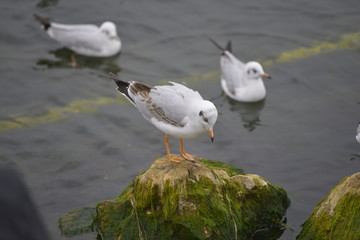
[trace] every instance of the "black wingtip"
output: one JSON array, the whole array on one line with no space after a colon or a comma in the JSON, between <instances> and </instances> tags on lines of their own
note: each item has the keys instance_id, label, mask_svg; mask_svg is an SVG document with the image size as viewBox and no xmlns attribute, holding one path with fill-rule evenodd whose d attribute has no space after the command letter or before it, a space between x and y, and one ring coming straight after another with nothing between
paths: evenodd
<instances>
[{"instance_id":1,"label":"black wingtip","mask_svg":"<svg viewBox=\"0 0 360 240\"><path fill-rule=\"evenodd\" d=\"M230 40L227 42L227 44L225 50L228 50L226 51L232 52L232 44Z\"/></svg>"},{"instance_id":2,"label":"black wingtip","mask_svg":"<svg viewBox=\"0 0 360 240\"><path fill-rule=\"evenodd\" d=\"M51 22L49 20L42 17L36 14L33 14L34 18L40 23L42 24L45 31L47 31L51 26Z\"/></svg>"},{"instance_id":3,"label":"black wingtip","mask_svg":"<svg viewBox=\"0 0 360 240\"><path fill-rule=\"evenodd\" d=\"M216 42L216 41L209 37L209 39L217 48L223 52L226 50L224 48L220 46L221 45Z\"/></svg>"},{"instance_id":4,"label":"black wingtip","mask_svg":"<svg viewBox=\"0 0 360 240\"><path fill-rule=\"evenodd\" d=\"M125 85L126 89L128 86L128 84L124 84L125 83L124 82L119 80L113 79L117 86L118 86L117 89L118 91L123 92L122 89L124 86Z\"/></svg>"},{"instance_id":5,"label":"black wingtip","mask_svg":"<svg viewBox=\"0 0 360 240\"><path fill-rule=\"evenodd\" d=\"M116 83L118 87L123 88L124 86L127 87L129 86L129 83L127 81L123 80L117 75L111 72L109 72L108 75L104 75L102 74L99 76L104 77L110 79L111 79Z\"/></svg>"},{"instance_id":6,"label":"black wingtip","mask_svg":"<svg viewBox=\"0 0 360 240\"><path fill-rule=\"evenodd\" d=\"M221 44L219 44L215 41L209 37L209 40L219 49L224 53L226 51L233 53L232 52L232 44L230 40L227 43L226 47L224 48L219 45Z\"/></svg>"},{"instance_id":7,"label":"black wingtip","mask_svg":"<svg viewBox=\"0 0 360 240\"><path fill-rule=\"evenodd\" d=\"M121 78L117 75L111 72L107 75L101 75L99 76L104 77L110 79L111 79L115 82L117 86L116 90L118 91L126 97L128 98L128 100L134 104L135 104L133 100L130 96L128 92L128 90L130 83L124 80L120 79Z\"/></svg>"}]
</instances>

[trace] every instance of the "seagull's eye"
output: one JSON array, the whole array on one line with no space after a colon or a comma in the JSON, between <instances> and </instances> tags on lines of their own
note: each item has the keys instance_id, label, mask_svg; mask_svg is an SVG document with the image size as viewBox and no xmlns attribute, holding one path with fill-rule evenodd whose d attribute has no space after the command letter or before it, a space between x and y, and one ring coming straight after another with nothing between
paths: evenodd
<instances>
[{"instance_id":1,"label":"seagull's eye","mask_svg":"<svg viewBox=\"0 0 360 240\"><path fill-rule=\"evenodd\" d=\"M110 32L107 30L102 30L103 33L107 35L110 35Z\"/></svg>"},{"instance_id":2,"label":"seagull's eye","mask_svg":"<svg viewBox=\"0 0 360 240\"><path fill-rule=\"evenodd\" d=\"M206 122L208 122L208 118L204 118L202 119Z\"/></svg>"},{"instance_id":3,"label":"seagull's eye","mask_svg":"<svg viewBox=\"0 0 360 240\"><path fill-rule=\"evenodd\" d=\"M200 111L199 114L199 116L203 116L203 111Z\"/></svg>"},{"instance_id":4,"label":"seagull's eye","mask_svg":"<svg viewBox=\"0 0 360 240\"><path fill-rule=\"evenodd\" d=\"M255 69L253 69L253 73L256 74L257 72L257 70Z\"/></svg>"}]
</instances>

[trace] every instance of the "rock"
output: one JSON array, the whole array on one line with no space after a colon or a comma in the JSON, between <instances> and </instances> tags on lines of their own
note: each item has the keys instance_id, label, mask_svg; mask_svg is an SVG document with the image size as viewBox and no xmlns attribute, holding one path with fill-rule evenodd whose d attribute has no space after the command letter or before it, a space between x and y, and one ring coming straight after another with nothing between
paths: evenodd
<instances>
[{"instance_id":1,"label":"rock","mask_svg":"<svg viewBox=\"0 0 360 240\"><path fill-rule=\"evenodd\" d=\"M183 161L179 164L170 161L166 157L155 160L149 169L135 178L130 186L115 200L102 202L97 205L97 214L94 225L103 239L222 239L249 239L260 229L275 227L281 227L283 218L290 201L285 191L280 187L273 185L260 176L252 174L243 174L242 169L216 161L201 159L197 162Z\"/></svg>"},{"instance_id":2,"label":"rock","mask_svg":"<svg viewBox=\"0 0 360 240\"><path fill-rule=\"evenodd\" d=\"M94 207L80 207L82 208L75 209L63 216L59 219L59 228L63 235L69 237L93 231L93 219L95 218L96 214L96 208Z\"/></svg>"},{"instance_id":3,"label":"rock","mask_svg":"<svg viewBox=\"0 0 360 240\"><path fill-rule=\"evenodd\" d=\"M330 239L343 240L360 240L360 172L343 179L315 209L310 217L303 225L302 230L296 239L299 240L326 240Z\"/></svg>"}]
</instances>

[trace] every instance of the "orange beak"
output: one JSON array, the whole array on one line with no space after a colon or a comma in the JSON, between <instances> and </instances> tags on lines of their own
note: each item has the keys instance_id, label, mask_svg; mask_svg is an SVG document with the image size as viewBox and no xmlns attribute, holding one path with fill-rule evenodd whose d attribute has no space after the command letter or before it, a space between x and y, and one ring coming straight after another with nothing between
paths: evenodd
<instances>
[{"instance_id":1,"label":"orange beak","mask_svg":"<svg viewBox=\"0 0 360 240\"><path fill-rule=\"evenodd\" d=\"M209 129L208 131L211 138L212 143L214 140L214 134L213 130Z\"/></svg>"},{"instance_id":2,"label":"orange beak","mask_svg":"<svg viewBox=\"0 0 360 240\"><path fill-rule=\"evenodd\" d=\"M266 78L271 79L271 76L269 74L263 73L265 74L261 74L262 79L263 78Z\"/></svg>"},{"instance_id":3,"label":"orange beak","mask_svg":"<svg viewBox=\"0 0 360 240\"><path fill-rule=\"evenodd\" d=\"M116 40L120 39L119 38L118 36L112 36L109 38Z\"/></svg>"}]
</instances>

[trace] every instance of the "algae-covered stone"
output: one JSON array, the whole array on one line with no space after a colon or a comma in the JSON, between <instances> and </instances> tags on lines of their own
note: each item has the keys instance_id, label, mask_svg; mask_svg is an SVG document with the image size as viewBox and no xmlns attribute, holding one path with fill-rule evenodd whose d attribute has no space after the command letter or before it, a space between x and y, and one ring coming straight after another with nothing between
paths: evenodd
<instances>
[{"instance_id":1,"label":"algae-covered stone","mask_svg":"<svg viewBox=\"0 0 360 240\"><path fill-rule=\"evenodd\" d=\"M156 160L147 171L138 176L132 183L119 197L112 201L105 201L98 204L97 209L97 216L94 223L103 239L230 239L250 239L256 230L269 227L280 226L285 212L290 203L286 193L282 188L273 185L261 177L253 174L243 174L241 169L217 161L201 160L197 162L183 161L179 164L170 161L165 157Z\"/></svg>"},{"instance_id":2,"label":"algae-covered stone","mask_svg":"<svg viewBox=\"0 0 360 240\"><path fill-rule=\"evenodd\" d=\"M303 229L297 237L297 240L326 240L330 239L343 240L360 240L360 172L343 179L330 193L315 209L310 217L303 225Z\"/></svg>"},{"instance_id":3,"label":"algae-covered stone","mask_svg":"<svg viewBox=\"0 0 360 240\"><path fill-rule=\"evenodd\" d=\"M59 219L59 229L61 230L62 234L68 237L74 236L77 235L84 233L93 231L92 224L93 224L93 220L96 214L96 210L95 207L80 207L82 208L75 209L63 216Z\"/></svg>"}]
</instances>

